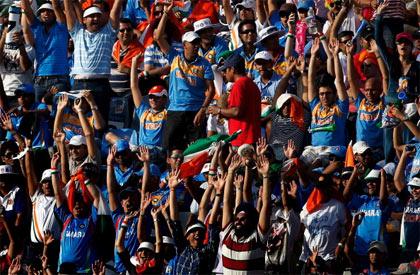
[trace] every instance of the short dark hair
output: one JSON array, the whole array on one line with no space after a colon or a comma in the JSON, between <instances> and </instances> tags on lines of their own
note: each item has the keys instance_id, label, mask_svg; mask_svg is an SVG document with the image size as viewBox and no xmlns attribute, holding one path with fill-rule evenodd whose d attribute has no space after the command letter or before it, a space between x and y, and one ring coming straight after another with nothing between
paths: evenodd
<instances>
[{"instance_id":1,"label":"short dark hair","mask_svg":"<svg viewBox=\"0 0 420 275\"><path fill-rule=\"evenodd\" d=\"M132 21L128 18L121 18L119 23L130 24L130 25L133 29L134 26Z\"/></svg>"},{"instance_id":2,"label":"short dark hair","mask_svg":"<svg viewBox=\"0 0 420 275\"><path fill-rule=\"evenodd\" d=\"M95 0L92 6L95 6L95 4L99 5L103 5L103 11L107 13L110 12L110 6L107 1L103 0Z\"/></svg>"},{"instance_id":3,"label":"short dark hair","mask_svg":"<svg viewBox=\"0 0 420 275\"><path fill-rule=\"evenodd\" d=\"M354 34L353 31L345 30L346 31L342 31L338 33L337 37L339 40L343 37L348 36L352 36L353 38Z\"/></svg>"},{"instance_id":4,"label":"short dark hair","mask_svg":"<svg viewBox=\"0 0 420 275\"><path fill-rule=\"evenodd\" d=\"M319 88L322 87L326 87L331 88L336 94L337 90L334 81L335 80L333 76L327 73L325 73L320 75L319 75L316 80L316 90L319 91Z\"/></svg>"},{"instance_id":5,"label":"short dark hair","mask_svg":"<svg viewBox=\"0 0 420 275\"><path fill-rule=\"evenodd\" d=\"M239 62L233 67L236 74L242 75L246 73L245 62L243 58L241 58Z\"/></svg>"},{"instance_id":6,"label":"short dark hair","mask_svg":"<svg viewBox=\"0 0 420 275\"><path fill-rule=\"evenodd\" d=\"M256 30L256 25L255 21L250 19L246 19L246 20L241 21L238 26L238 31L241 32L243 26L249 24L253 25L255 30Z\"/></svg>"}]
</instances>

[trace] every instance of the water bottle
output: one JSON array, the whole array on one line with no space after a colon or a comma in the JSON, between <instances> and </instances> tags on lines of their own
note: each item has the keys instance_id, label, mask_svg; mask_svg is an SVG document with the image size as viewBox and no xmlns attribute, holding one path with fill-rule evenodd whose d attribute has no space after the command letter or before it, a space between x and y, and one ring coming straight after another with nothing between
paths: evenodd
<instances>
[{"instance_id":1,"label":"water bottle","mask_svg":"<svg viewBox=\"0 0 420 275\"><path fill-rule=\"evenodd\" d=\"M8 44L12 43L12 37L15 32L20 32L22 29L20 22L20 20L21 8L15 5L13 5L9 7L8 27L8 28L6 36L6 40L5 43Z\"/></svg>"},{"instance_id":2,"label":"water bottle","mask_svg":"<svg viewBox=\"0 0 420 275\"><path fill-rule=\"evenodd\" d=\"M308 15L305 19L306 22L308 26L308 30L309 34L316 34L317 32L317 26L316 22L315 15L314 11L312 7L310 7L308 11Z\"/></svg>"}]
</instances>

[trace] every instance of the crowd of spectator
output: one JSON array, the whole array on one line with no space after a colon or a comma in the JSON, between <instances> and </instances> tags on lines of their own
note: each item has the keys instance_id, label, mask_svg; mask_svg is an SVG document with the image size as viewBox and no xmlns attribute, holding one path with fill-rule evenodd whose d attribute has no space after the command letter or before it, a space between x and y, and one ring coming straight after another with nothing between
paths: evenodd
<instances>
[{"instance_id":1,"label":"crowd of spectator","mask_svg":"<svg viewBox=\"0 0 420 275\"><path fill-rule=\"evenodd\" d=\"M416 0L174 0L27 0L15 1L3 0L0 7L0 274L281 274L419 274L420 262L420 2Z\"/></svg>"}]
</instances>

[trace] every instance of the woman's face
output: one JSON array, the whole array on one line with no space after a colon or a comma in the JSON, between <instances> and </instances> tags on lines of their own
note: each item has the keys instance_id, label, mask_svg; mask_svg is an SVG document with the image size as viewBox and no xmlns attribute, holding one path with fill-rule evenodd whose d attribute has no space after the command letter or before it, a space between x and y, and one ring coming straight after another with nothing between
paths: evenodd
<instances>
[{"instance_id":1,"label":"woman's face","mask_svg":"<svg viewBox=\"0 0 420 275\"><path fill-rule=\"evenodd\" d=\"M410 55L411 55L412 51L412 43L403 39L404 40L401 40L396 43L397 45L397 51L399 55L399 56L403 56L406 57Z\"/></svg>"}]
</instances>

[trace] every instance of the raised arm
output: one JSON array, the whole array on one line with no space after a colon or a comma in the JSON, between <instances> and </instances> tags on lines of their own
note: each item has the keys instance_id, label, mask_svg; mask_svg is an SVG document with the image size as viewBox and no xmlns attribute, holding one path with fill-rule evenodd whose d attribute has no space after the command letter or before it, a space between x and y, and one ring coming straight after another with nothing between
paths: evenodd
<instances>
[{"instance_id":1,"label":"raised arm","mask_svg":"<svg viewBox=\"0 0 420 275\"><path fill-rule=\"evenodd\" d=\"M176 170L171 172L169 176L169 181L168 185L170 189L170 194L169 198L170 204L170 217L172 221L179 221L179 214L177 202L176 197L176 188L179 184L180 183L179 178L180 170L178 169Z\"/></svg>"},{"instance_id":2,"label":"raised arm","mask_svg":"<svg viewBox=\"0 0 420 275\"><path fill-rule=\"evenodd\" d=\"M8 249L7 250L7 254L10 259L14 259L16 257L17 251L17 246L15 237L12 231L11 225L9 223L3 215L1 215L0 218L0 223L2 223L4 228L6 231L9 241Z\"/></svg>"},{"instance_id":3,"label":"raised arm","mask_svg":"<svg viewBox=\"0 0 420 275\"><path fill-rule=\"evenodd\" d=\"M67 29L70 31L72 31L77 21L76 13L73 6L73 1L71 0L64 0L64 4L65 16L67 25Z\"/></svg>"},{"instance_id":4,"label":"raised arm","mask_svg":"<svg viewBox=\"0 0 420 275\"><path fill-rule=\"evenodd\" d=\"M354 47L352 43L351 45L346 44L346 50L347 70L347 80L349 84L349 88L348 93L351 98L355 100L358 96L359 92L358 85L357 86L356 72L354 68L353 57L353 51Z\"/></svg>"},{"instance_id":5,"label":"raised arm","mask_svg":"<svg viewBox=\"0 0 420 275\"><path fill-rule=\"evenodd\" d=\"M226 20L226 22L229 26L232 23L235 17L235 12L232 7L230 3L230 0L223 0L222 3L223 8Z\"/></svg>"},{"instance_id":6,"label":"raised arm","mask_svg":"<svg viewBox=\"0 0 420 275\"><path fill-rule=\"evenodd\" d=\"M211 212L209 220L209 225L212 225L217 223L217 217L220 206L221 200L222 202L222 198L225 182L226 184L226 175L222 176L219 175L218 178L217 182L215 182L215 189L216 193L215 198L213 202L213 206Z\"/></svg>"},{"instance_id":7,"label":"raised arm","mask_svg":"<svg viewBox=\"0 0 420 275\"><path fill-rule=\"evenodd\" d=\"M352 194L352 189L358 179L357 167L354 167L353 171L347 184L344 189L343 194L344 201L347 202L351 200Z\"/></svg>"},{"instance_id":8,"label":"raised arm","mask_svg":"<svg viewBox=\"0 0 420 275\"><path fill-rule=\"evenodd\" d=\"M170 45L166 38L164 38L164 35L169 15L168 13L172 11L173 6L173 2L169 2L172 4L168 5L164 5L164 12L161 18L156 32L154 35L155 40L164 54L168 54L170 50Z\"/></svg>"},{"instance_id":9,"label":"raised arm","mask_svg":"<svg viewBox=\"0 0 420 275\"><path fill-rule=\"evenodd\" d=\"M405 146L400 159L396 168L394 176L394 184L398 192L402 192L406 186L404 174L408 157L413 151L408 150L407 146Z\"/></svg>"},{"instance_id":10,"label":"raised arm","mask_svg":"<svg viewBox=\"0 0 420 275\"><path fill-rule=\"evenodd\" d=\"M20 3L21 3L21 7L25 15L25 17L29 24L31 25L35 22L36 18L31 6L29 0L21 0Z\"/></svg>"},{"instance_id":11,"label":"raised arm","mask_svg":"<svg viewBox=\"0 0 420 275\"><path fill-rule=\"evenodd\" d=\"M57 109L56 114L54 121L54 125L53 132L55 133L60 130L61 132L62 128L63 118L64 110L68 105L69 100L68 99L68 95L60 95L58 99Z\"/></svg>"},{"instance_id":12,"label":"raised arm","mask_svg":"<svg viewBox=\"0 0 420 275\"><path fill-rule=\"evenodd\" d=\"M37 177L36 177L33 158L32 151L31 141L25 139L26 147L30 149L26 152L25 157L25 165L26 177L28 189L28 193L31 198L35 193L38 187Z\"/></svg>"},{"instance_id":13,"label":"raised arm","mask_svg":"<svg viewBox=\"0 0 420 275\"><path fill-rule=\"evenodd\" d=\"M318 91L315 90L315 76L316 72L315 65L316 56L318 52L319 48L320 42L319 38L315 38L312 45L311 50L311 54L309 63L308 74L308 101L310 102L315 99L318 95Z\"/></svg>"},{"instance_id":14,"label":"raised arm","mask_svg":"<svg viewBox=\"0 0 420 275\"><path fill-rule=\"evenodd\" d=\"M61 5L59 0L51 0L51 3L56 17L58 22L62 24L66 24L66 17L64 13L64 11Z\"/></svg>"},{"instance_id":15,"label":"raised arm","mask_svg":"<svg viewBox=\"0 0 420 275\"><path fill-rule=\"evenodd\" d=\"M139 108L142 102L143 98L143 97L139 88L138 83L137 69L139 61L142 58L143 54L140 54L135 56L132 60L132 64L130 74L130 86L134 104L135 108Z\"/></svg>"},{"instance_id":16,"label":"raised arm","mask_svg":"<svg viewBox=\"0 0 420 275\"><path fill-rule=\"evenodd\" d=\"M252 201L252 193L245 191L244 176L240 175L235 175L234 181L235 191L235 209L244 201L248 202ZM249 200L245 200L245 194L250 194L250 195L247 199ZM247 189L251 189L248 186L251 186L248 183ZM249 181L252 185L252 180L250 180ZM249 170L250 169L246 167L245 169L247 170L247 169ZM249 174L249 178L251 178Z\"/></svg>"},{"instance_id":17,"label":"raised arm","mask_svg":"<svg viewBox=\"0 0 420 275\"><path fill-rule=\"evenodd\" d=\"M343 75L343 71L341 65L338 54L339 52L339 45L338 41L333 41L335 42L331 42L334 48L334 53L333 51L334 59L334 65L336 81L335 80L337 90L337 94L340 101L343 101L349 98L348 97L345 87Z\"/></svg>"},{"instance_id":18,"label":"raised arm","mask_svg":"<svg viewBox=\"0 0 420 275\"><path fill-rule=\"evenodd\" d=\"M295 33L295 28L296 26L295 21L296 23L295 14L293 13L291 13L288 18L287 22L288 28L288 32L286 40L284 55L286 59L287 59L292 56L293 50L295 46L295 38L296 40Z\"/></svg>"},{"instance_id":19,"label":"raised arm","mask_svg":"<svg viewBox=\"0 0 420 275\"><path fill-rule=\"evenodd\" d=\"M107 188L109 199L109 205L110 209L112 212L116 210L119 206L119 204L117 194L117 190L115 182L114 167L114 163L116 151L116 146L111 146L113 147L109 149L109 151L107 159L107 175L106 180Z\"/></svg>"},{"instance_id":20,"label":"raised arm","mask_svg":"<svg viewBox=\"0 0 420 275\"><path fill-rule=\"evenodd\" d=\"M389 72L388 68L383 59L381 55L381 53L374 39L371 39L369 43L370 43L370 47L371 49L374 53L376 57L381 74L382 80L382 89L385 95L387 95L388 90Z\"/></svg>"},{"instance_id":21,"label":"raised arm","mask_svg":"<svg viewBox=\"0 0 420 275\"><path fill-rule=\"evenodd\" d=\"M333 21L330 32L330 39L333 38L337 39L338 33L339 28L341 27L344 20L347 16L348 13L350 9L348 6L343 3L343 4L340 11ZM350 1L346 1L344 2L348 2Z\"/></svg>"},{"instance_id":22,"label":"raised arm","mask_svg":"<svg viewBox=\"0 0 420 275\"><path fill-rule=\"evenodd\" d=\"M121 15L121 11L124 0L116 0L114 3L110 12L110 20L111 24L114 29L118 29L119 27L119 22Z\"/></svg>"},{"instance_id":23,"label":"raised arm","mask_svg":"<svg viewBox=\"0 0 420 275\"><path fill-rule=\"evenodd\" d=\"M59 208L61 207L65 200L65 195L64 197L63 191L59 183L59 179L57 170L53 170L51 178L52 180L52 184L54 192L56 203L56 207ZM60 157L59 153L55 153L52 158L51 163L51 167L57 167Z\"/></svg>"},{"instance_id":24,"label":"raised arm","mask_svg":"<svg viewBox=\"0 0 420 275\"><path fill-rule=\"evenodd\" d=\"M276 89L275 94L272 100L273 103L277 102L277 100L286 90L289 84L289 80L292 74L296 67L296 65L298 61L294 58L289 58L288 61L288 67L286 72L281 79L279 84ZM303 61L304 62L303 58L300 58L299 62Z\"/></svg>"},{"instance_id":25,"label":"raised arm","mask_svg":"<svg viewBox=\"0 0 420 275\"><path fill-rule=\"evenodd\" d=\"M259 213L259 218L258 225L260 229L263 234L267 233L269 229L270 219L270 215L271 205L270 207L271 182L269 176L269 162L264 156L260 156L257 160L257 167L259 172L263 178L262 207Z\"/></svg>"},{"instance_id":26,"label":"raised arm","mask_svg":"<svg viewBox=\"0 0 420 275\"><path fill-rule=\"evenodd\" d=\"M146 192L149 192L150 172L150 155L149 150L146 146L142 146L139 148L139 152L137 155L138 159L142 162L143 162L143 174L141 192L142 196L145 196Z\"/></svg>"},{"instance_id":27,"label":"raised arm","mask_svg":"<svg viewBox=\"0 0 420 275\"><path fill-rule=\"evenodd\" d=\"M89 156L93 159L94 159L96 154L95 147L94 135L92 127L89 124L85 116L85 110L83 110L82 105L82 98L80 98L75 100L74 105L75 108L77 112L83 131L84 135L86 139L87 147Z\"/></svg>"},{"instance_id":28,"label":"raised arm","mask_svg":"<svg viewBox=\"0 0 420 275\"><path fill-rule=\"evenodd\" d=\"M88 90L86 90L82 92L82 97L86 100L89 105L93 116L94 124L94 128L99 131L105 129L106 125L106 124L100 112L93 96L92 92Z\"/></svg>"},{"instance_id":29,"label":"raised arm","mask_svg":"<svg viewBox=\"0 0 420 275\"><path fill-rule=\"evenodd\" d=\"M68 164L68 156L66 151L65 140L65 134L63 131L59 130L58 131L54 133L54 139L57 146L58 151L60 155L60 161L61 165L60 166L61 180L64 184L68 182L70 178L70 174Z\"/></svg>"},{"instance_id":30,"label":"raised arm","mask_svg":"<svg viewBox=\"0 0 420 275\"><path fill-rule=\"evenodd\" d=\"M137 227L137 236L138 240L140 243L145 240L146 240L146 226L145 219L146 211L149 206L151 202L151 195L142 194L141 196L140 205L140 210L138 222Z\"/></svg>"},{"instance_id":31,"label":"raised arm","mask_svg":"<svg viewBox=\"0 0 420 275\"><path fill-rule=\"evenodd\" d=\"M118 235L116 239L115 245L117 252L122 253L126 249L124 245L125 237L127 232L128 226L128 224L130 224L138 214L138 211L135 211L131 213L127 215L126 214L121 224L120 229L118 233Z\"/></svg>"},{"instance_id":32,"label":"raised arm","mask_svg":"<svg viewBox=\"0 0 420 275\"><path fill-rule=\"evenodd\" d=\"M153 219L155 234L155 240L156 238L155 245L155 253L160 253L162 244L162 236L160 230L159 222L158 217L161 210L161 207L160 207L156 209L155 208L151 209L151 215Z\"/></svg>"},{"instance_id":33,"label":"raised arm","mask_svg":"<svg viewBox=\"0 0 420 275\"><path fill-rule=\"evenodd\" d=\"M263 25L267 20L267 16L266 11L264 5L264 0L256 0L256 13L258 21Z\"/></svg>"},{"instance_id":34,"label":"raised arm","mask_svg":"<svg viewBox=\"0 0 420 275\"><path fill-rule=\"evenodd\" d=\"M222 229L227 228L226 227L229 223L233 221L233 194L232 190L233 188L233 184L234 174L238 167L240 166L241 162L239 155L235 155L232 160L230 165L228 169L228 175L227 173L226 183L224 187L223 208L223 210Z\"/></svg>"},{"instance_id":35,"label":"raised arm","mask_svg":"<svg viewBox=\"0 0 420 275\"><path fill-rule=\"evenodd\" d=\"M392 115L401 120L401 121L410 131L416 138L416 139L420 140L420 128L407 117L406 117L404 113L403 113L394 106L393 106L390 111ZM417 105L417 109L420 110L420 100L417 99L416 103Z\"/></svg>"},{"instance_id":36,"label":"raised arm","mask_svg":"<svg viewBox=\"0 0 420 275\"><path fill-rule=\"evenodd\" d=\"M334 58L332 53L329 47L328 46L326 35L322 35L321 37L320 35L320 41L327 56L327 72L332 75L336 75L334 73Z\"/></svg>"},{"instance_id":37,"label":"raised arm","mask_svg":"<svg viewBox=\"0 0 420 275\"><path fill-rule=\"evenodd\" d=\"M384 169L381 169L380 171L380 175L381 179L380 186L379 198L381 205L386 205L388 201L388 194L386 184L386 174Z\"/></svg>"},{"instance_id":38,"label":"raised arm","mask_svg":"<svg viewBox=\"0 0 420 275\"><path fill-rule=\"evenodd\" d=\"M208 180L208 186L203 195L201 198L199 206L198 217L197 219L202 222L204 222L206 217L208 213L208 204L209 202L214 189L213 183L215 182L214 176L209 175Z\"/></svg>"}]
</instances>

